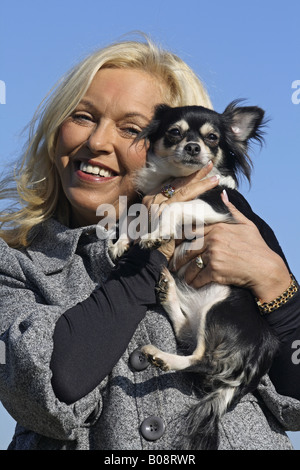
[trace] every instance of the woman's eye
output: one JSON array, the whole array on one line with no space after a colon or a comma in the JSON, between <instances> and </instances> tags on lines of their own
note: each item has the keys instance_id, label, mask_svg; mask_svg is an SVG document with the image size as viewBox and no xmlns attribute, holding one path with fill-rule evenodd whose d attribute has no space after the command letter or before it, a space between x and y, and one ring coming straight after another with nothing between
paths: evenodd
<instances>
[{"instance_id":1,"label":"woman's eye","mask_svg":"<svg viewBox=\"0 0 300 470\"><path fill-rule=\"evenodd\" d=\"M137 136L141 131L141 129L130 126L122 128L122 131L125 135L136 138Z\"/></svg>"},{"instance_id":2,"label":"woman's eye","mask_svg":"<svg viewBox=\"0 0 300 470\"><path fill-rule=\"evenodd\" d=\"M94 122L94 120L92 116L88 114L82 113L76 113L72 115L72 117L73 121L81 123Z\"/></svg>"}]
</instances>

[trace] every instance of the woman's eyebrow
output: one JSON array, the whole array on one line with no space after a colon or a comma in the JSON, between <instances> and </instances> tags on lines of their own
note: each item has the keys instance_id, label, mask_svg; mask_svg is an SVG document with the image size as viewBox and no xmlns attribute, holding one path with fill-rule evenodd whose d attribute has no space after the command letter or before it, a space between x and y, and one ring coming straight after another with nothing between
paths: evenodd
<instances>
[{"instance_id":1,"label":"woman's eyebrow","mask_svg":"<svg viewBox=\"0 0 300 470\"><path fill-rule=\"evenodd\" d=\"M133 111L132 112L128 112L123 115L122 118L123 119L134 118L140 118L144 120L147 125L149 122L149 118L141 113ZM94 113L99 113L99 109L90 101L85 99L82 99L78 104L77 108L78 107L83 106Z\"/></svg>"},{"instance_id":2,"label":"woman's eyebrow","mask_svg":"<svg viewBox=\"0 0 300 470\"><path fill-rule=\"evenodd\" d=\"M123 118L125 119L128 118L142 118L148 125L149 121L149 118L141 113L135 112L129 112L125 114Z\"/></svg>"},{"instance_id":3,"label":"woman's eyebrow","mask_svg":"<svg viewBox=\"0 0 300 470\"><path fill-rule=\"evenodd\" d=\"M97 108L91 101L84 99L82 99L78 104L76 108L81 107L79 106L84 106L89 110L94 112L98 112Z\"/></svg>"}]
</instances>

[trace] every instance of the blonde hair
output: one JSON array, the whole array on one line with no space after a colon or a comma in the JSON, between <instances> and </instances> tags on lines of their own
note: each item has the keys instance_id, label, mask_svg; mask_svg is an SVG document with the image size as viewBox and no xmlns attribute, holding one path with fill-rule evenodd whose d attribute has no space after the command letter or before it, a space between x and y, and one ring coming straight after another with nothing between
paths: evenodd
<instances>
[{"instance_id":1,"label":"blonde hair","mask_svg":"<svg viewBox=\"0 0 300 470\"><path fill-rule=\"evenodd\" d=\"M212 108L208 94L199 79L186 63L172 53L164 50L148 39L144 42L132 41L124 41L112 44L91 54L74 67L59 83L39 107L29 126L29 136L22 156L14 175L3 178L0 188L0 199L12 199L19 205L17 209L12 205L10 210L0 213L0 235L10 246L15 247L27 246L30 242L29 233L33 227L55 215L63 223L68 224L68 203L62 189L59 176L54 162L55 146L59 128L66 118L70 116L88 89L96 73L102 68L126 68L143 70L157 77L164 86L164 101L171 106L198 105Z\"/></svg>"}]
</instances>

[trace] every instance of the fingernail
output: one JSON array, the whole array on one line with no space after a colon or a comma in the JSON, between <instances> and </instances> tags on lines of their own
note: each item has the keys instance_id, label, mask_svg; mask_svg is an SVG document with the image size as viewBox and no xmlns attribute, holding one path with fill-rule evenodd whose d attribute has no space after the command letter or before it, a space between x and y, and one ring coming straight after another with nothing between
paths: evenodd
<instances>
[{"instance_id":1,"label":"fingernail","mask_svg":"<svg viewBox=\"0 0 300 470\"><path fill-rule=\"evenodd\" d=\"M210 177L210 181L213 182L219 181L220 179L220 175L213 175L215 176Z\"/></svg>"},{"instance_id":2,"label":"fingernail","mask_svg":"<svg viewBox=\"0 0 300 470\"><path fill-rule=\"evenodd\" d=\"M205 166L206 167L210 166L212 164L212 160L209 160Z\"/></svg>"},{"instance_id":3,"label":"fingernail","mask_svg":"<svg viewBox=\"0 0 300 470\"><path fill-rule=\"evenodd\" d=\"M229 200L228 195L225 189L222 191L223 197L225 202L229 202Z\"/></svg>"}]
</instances>

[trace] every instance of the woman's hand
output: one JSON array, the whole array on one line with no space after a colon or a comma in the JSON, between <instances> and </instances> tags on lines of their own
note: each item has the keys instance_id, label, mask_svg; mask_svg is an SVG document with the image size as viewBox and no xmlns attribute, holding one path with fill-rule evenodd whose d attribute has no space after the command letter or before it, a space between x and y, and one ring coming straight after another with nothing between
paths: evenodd
<instances>
[{"instance_id":1,"label":"woman's hand","mask_svg":"<svg viewBox=\"0 0 300 470\"><path fill-rule=\"evenodd\" d=\"M160 205L162 208L169 204L176 202L184 202L192 200L198 196L213 188L219 184L219 178L216 176L206 178L214 166L210 161L205 167L189 176L178 178L171 183L175 190L175 194L168 200L161 192L161 187L156 188L151 195L146 195L143 199L143 203L149 210L152 204ZM175 247L180 241L176 240L171 240L170 242L164 244L158 248L166 257L169 261L173 255Z\"/></svg>"},{"instance_id":2,"label":"woman's hand","mask_svg":"<svg viewBox=\"0 0 300 470\"><path fill-rule=\"evenodd\" d=\"M200 254L204 263L204 268L199 270L195 262L191 262L185 273L186 282L197 289L211 282L216 282L222 284L239 286L249 288L255 296L265 302L270 302L285 291L290 283L290 276L287 268L282 258L269 248L261 236L256 226L240 212L229 202L226 193L221 197L238 223L234 224L220 223L204 227L204 242L201 250L185 252L184 256L176 265L176 269L195 258Z\"/></svg>"}]
</instances>

